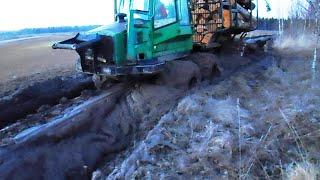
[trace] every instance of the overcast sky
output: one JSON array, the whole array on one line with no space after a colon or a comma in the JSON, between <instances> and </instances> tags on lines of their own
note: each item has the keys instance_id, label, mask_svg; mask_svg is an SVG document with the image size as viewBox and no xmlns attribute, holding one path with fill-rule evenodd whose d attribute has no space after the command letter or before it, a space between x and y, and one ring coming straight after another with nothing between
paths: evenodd
<instances>
[{"instance_id":1,"label":"overcast sky","mask_svg":"<svg viewBox=\"0 0 320 180\"><path fill-rule=\"evenodd\" d=\"M16 30L24 28L28 28L60 26L86 25L99 24L106 24L113 21L113 0L89 0L85 1L75 0L1 0L0 5L0 31L9 30ZM264 0L259 0L260 7L259 5L260 16L269 17L286 17L290 8L291 0L269 0L271 5L272 11L270 12L266 12L265 4Z\"/></svg>"}]
</instances>

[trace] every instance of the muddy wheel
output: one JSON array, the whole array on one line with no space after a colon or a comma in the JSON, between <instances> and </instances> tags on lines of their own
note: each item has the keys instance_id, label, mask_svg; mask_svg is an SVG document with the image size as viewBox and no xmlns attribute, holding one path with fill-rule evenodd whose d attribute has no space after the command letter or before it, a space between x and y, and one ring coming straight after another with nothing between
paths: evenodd
<instances>
[{"instance_id":1,"label":"muddy wheel","mask_svg":"<svg viewBox=\"0 0 320 180\"><path fill-rule=\"evenodd\" d=\"M214 54L206 53L195 53L190 56L190 58L200 69L201 74L203 79L201 80L209 79L209 80L215 77L220 76L220 74L222 70L222 68L220 68L217 62L217 58Z\"/></svg>"},{"instance_id":2,"label":"muddy wheel","mask_svg":"<svg viewBox=\"0 0 320 180\"><path fill-rule=\"evenodd\" d=\"M94 83L96 88L100 90L106 89L110 87L113 83L114 84L118 82L118 80L110 78L106 76L100 75L96 75L96 74L92 76L92 79Z\"/></svg>"},{"instance_id":3,"label":"muddy wheel","mask_svg":"<svg viewBox=\"0 0 320 180\"><path fill-rule=\"evenodd\" d=\"M195 77L191 77L190 81L189 79L188 88L190 89L196 86L199 82L199 80Z\"/></svg>"},{"instance_id":4,"label":"muddy wheel","mask_svg":"<svg viewBox=\"0 0 320 180\"><path fill-rule=\"evenodd\" d=\"M199 67L194 63L192 61L180 60L176 60L166 64L166 66L163 71L159 74L159 78L157 80L157 84L169 86L174 87L180 89L185 89L190 88L194 86L199 82L201 81L201 75Z\"/></svg>"}]
</instances>

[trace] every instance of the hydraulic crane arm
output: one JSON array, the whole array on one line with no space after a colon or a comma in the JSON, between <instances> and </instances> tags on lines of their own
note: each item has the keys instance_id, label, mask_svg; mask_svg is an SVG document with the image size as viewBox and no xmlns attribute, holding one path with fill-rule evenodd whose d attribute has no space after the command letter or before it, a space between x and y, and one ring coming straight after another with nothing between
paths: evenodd
<instances>
[{"instance_id":1,"label":"hydraulic crane arm","mask_svg":"<svg viewBox=\"0 0 320 180\"><path fill-rule=\"evenodd\" d=\"M266 4L267 12L270 12L271 11L271 7L269 1L270 0L264 0Z\"/></svg>"}]
</instances>

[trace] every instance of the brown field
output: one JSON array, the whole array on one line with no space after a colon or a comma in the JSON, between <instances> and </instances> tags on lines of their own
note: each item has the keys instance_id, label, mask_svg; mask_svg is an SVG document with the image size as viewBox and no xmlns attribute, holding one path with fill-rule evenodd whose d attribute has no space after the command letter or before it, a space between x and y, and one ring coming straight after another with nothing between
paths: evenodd
<instances>
[{"instance_id":1,"label":"brown field","mask_svg":"<svg viewBox=\"0 0 320 180\"><path fill-rule=\"evenodd\" d=\"M55 50L51 49L51 45L55 42L71 37L73 35L49 35L45 36L37 37L27 39L8 41L10 42L0 42L0 83L9 81L20 78L25 77L31 76L37 74L42 74L44 75L53 71L57 72L61 71L65 71L67 69L73 69L74 63L77 56L75 52L64 50Z\"/></svg>"}]
</instances>

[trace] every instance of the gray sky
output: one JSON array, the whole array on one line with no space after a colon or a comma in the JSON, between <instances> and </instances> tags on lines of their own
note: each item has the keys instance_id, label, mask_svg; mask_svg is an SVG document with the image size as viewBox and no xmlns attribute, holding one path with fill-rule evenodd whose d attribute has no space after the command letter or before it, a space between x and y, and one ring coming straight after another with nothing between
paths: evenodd
<instances>
[{"instance_id":1,"label":"gray sky","mask_svg":"<svg viewBox=\"0 0 320 180\"><path fill-rule=\"evenodd\" d=\"M113 21L113 0L92 0L88 1L70 0L2 0L0 8L0 31L9 30L16 30L30 27L30 28L58 26L86 25L97 24L107 24ZM272 11L270 12L266 12L265 4L264 0L259 0L260 8L260 16L267 17L287 17L290 8L291 0L269 0L271 5Z\"/></svg>"},{"instance_id":2,"label":"gray sky","mask_svg":"<svg viewBox=\"0 0 320 180\"><path fill-rule=\"evenodd\" d=\"M268 0L271 6L271 11L269 12L266 11L266 5L265 0L258 0L259 2L259 16L266 17L280 17L287 18L290 10L291 9L292 1L295 1L293 0Z\"/></svg>"}]
</instances>

